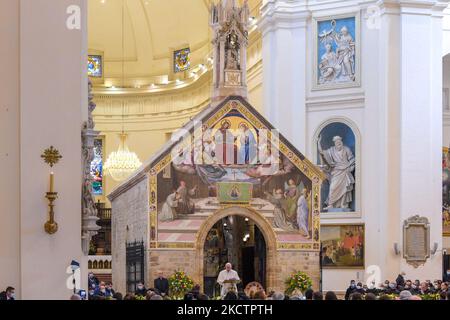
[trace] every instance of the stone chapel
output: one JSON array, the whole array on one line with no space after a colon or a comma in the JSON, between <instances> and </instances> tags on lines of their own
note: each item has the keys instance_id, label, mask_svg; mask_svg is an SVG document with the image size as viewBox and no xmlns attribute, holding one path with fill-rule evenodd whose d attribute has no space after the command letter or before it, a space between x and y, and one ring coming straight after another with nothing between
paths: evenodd
<instances>
[{"instance_id":1,"label":"stone chapel","mask_svg":"<svg viewBox=\"0 0 450 320\"><path fill-rule=\"evenodd\" d=\"M233 1L225 1L226 5L212 5L210 23L214 33L214 63L212 103L173 135L171 141L155 154L134 174L109 195L112 207L112 225L113 277L115 285L121 291L132 291L133 287L127 288L127 249L133 244L142 243L145 268L141 271L146 283L152 284L159 271L169 276L176 270L184 271L210 295L214 294L216 278L226 262L231 262L240 276L244 288L248 283L258 282L267 290L284 290L286 280L293 271L304 271L311 277L314 287L318 287L320 279L320 208L321 184L325 175L304 156L246 101L246 59L248 8L246 3L240 7Z\"/></svg>"}]
</instances>

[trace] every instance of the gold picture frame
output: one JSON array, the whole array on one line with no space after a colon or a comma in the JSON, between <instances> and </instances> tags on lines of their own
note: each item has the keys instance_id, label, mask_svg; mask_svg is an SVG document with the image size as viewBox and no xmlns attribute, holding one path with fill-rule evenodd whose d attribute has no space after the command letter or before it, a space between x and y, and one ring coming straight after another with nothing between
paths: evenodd
<instances>
[{"instance_id":1,"label":"gold picture frame","mask_svg":"<svg viewBox=\"0 0 450 320\"><path fill-rule=\"evenodd\" d=\"M322 250L322 269L365 269L365 223L349 223L347 224L324 224L320 227ZM350 231L352 232L352 236L349 235L349 239L342 237L342 228L346 228L350 230L344 230L346 234ZM359 249L355 244L360 245ZM336 233L340 235L337 237ZM329 249L331 245L333 248ZM327 256L331 261L326 258ZM359 232L358 236L356 232Z\"/></svg>"}]
</instances>

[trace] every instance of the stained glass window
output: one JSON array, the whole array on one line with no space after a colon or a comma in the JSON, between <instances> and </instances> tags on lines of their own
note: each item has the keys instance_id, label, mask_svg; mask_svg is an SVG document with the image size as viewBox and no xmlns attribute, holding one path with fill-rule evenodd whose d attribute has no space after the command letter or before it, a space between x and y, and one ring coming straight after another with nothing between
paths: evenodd
<instances>
[{"instance_id":1,"label":"stained glass window","mask_svg":"<svg viewBox=\"0 0 450 320\"><path fill-rule=\"evenodd\" d=\"M101 78L103 73L103 69L102 56L100 55L89 55L88 58L88 76L97 78Z\"/></svg>"},{"instance_id":2,"label":"stained glass window","mask_svg":"<svg viewBox=\"0 0 450 320\"><path fill-rule=\"evenodd\" d=\"M91 163L90 170L91 175L93 180L92 187L94 195L103 195L103 139L94 139L94 157Z\"/></svg>"},{"instance_id":3,"label":"stained glass window","mask_svg":"<svg viewBox=\"0 0 450 320\"><path fill-rule=\"evenodd\" d=\"M174 52L174 71L175 73L185 71L189 69L190 67L190 48L183 48L185 49L178 50Z\"/></svg>"}]
</instances>

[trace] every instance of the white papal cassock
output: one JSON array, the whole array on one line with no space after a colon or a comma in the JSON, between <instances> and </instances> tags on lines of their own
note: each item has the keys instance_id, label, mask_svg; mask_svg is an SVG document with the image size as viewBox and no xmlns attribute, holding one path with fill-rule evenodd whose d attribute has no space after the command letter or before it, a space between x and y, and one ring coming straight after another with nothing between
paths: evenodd
<instances>
[{"instance_id":1,"label":"white papal cassock","mask_svg":"<svg viewBox=\"0 0 450 320\"><path fill-rule=\"evenodd\" d=\"M222 270L219 274L217 281L221 286L221 296L223 297L228 293L231 288L235 288L234 289L237 294L237 288L236 284L228 283L224 283L225 280L240 280L238 273L234 270L226 271L228 270Z\"/></svg>"}]
</instances>

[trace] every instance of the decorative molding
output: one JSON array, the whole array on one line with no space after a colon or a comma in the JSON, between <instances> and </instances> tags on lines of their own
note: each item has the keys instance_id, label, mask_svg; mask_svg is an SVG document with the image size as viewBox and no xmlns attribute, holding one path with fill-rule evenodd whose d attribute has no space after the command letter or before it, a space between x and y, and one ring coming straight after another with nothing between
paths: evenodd
<instances>
[{"instance_id":1,"label":"decorative molding","mask_svg":"<svg viewBox=\"0 0 450 320\"><path fill-rule=\"evenodd\" d=\"M358 109L365 107L365 94L362 92L357 92L353 94L349 93L344 94L328 95L330 94L317 96L307 98L306 105L308 112L312 112L332 110Z\"/></svg>"},{"instance_id":2,"label":"decorative molding","mask_svg":"<svg viewBox=\"0 0 450 320\"><path fill-rule=\"evenodd\" d=\"M96 205L95 204L95 198L92 189L93 178L90 173L90 166L94 156L94 141L100 132L94 130L94 122L92 117L92 113L97 105L93 101L92 88L92 84L89 80L88 87L88 120L83 124L82 137L83 172L82 197L82 248L84 255L88 255L89 251L89 245L92 238L100 228L96 223L99 219Z\"/></svg>"},{"instance_id":3,"label":"decorative molding","mask_svg":"<svg viewBox=\"0 0 450 320\"><path fill-rule=\"evenodd\" d=\"M306 4L299 1L295 2L291 1L287 2L283 1L269 0L261 7L261 18L258 24L258 27L264 37L268 33L278 29L289 28L287 29L298 28L307 28L307 22L311 15L311 13Z\"/></svg>"},{"instance_id":4,"label":"decorative molding","mask_svg":"<svg viewBox=\"0 0 450 320\"><path fill-rule=\"evenodd\" d=\"M444 112L443 115L443 125L446 127L450 126L450 112Z\"/></svg>"}]
</instances>

